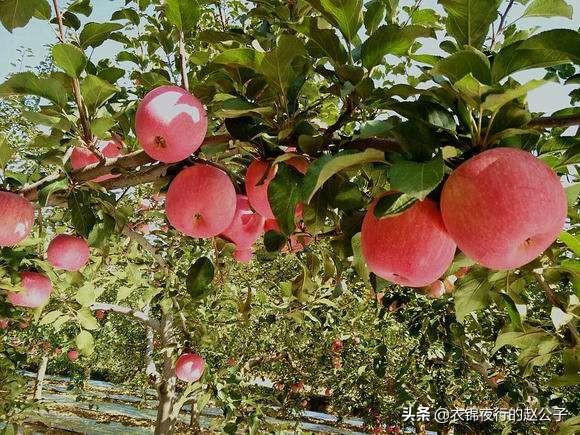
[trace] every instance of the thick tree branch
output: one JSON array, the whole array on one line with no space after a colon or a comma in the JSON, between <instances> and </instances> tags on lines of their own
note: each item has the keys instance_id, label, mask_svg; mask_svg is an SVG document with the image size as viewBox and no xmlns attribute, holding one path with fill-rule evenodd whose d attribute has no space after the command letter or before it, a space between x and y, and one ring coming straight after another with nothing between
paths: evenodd
<instances>
[{"instance_id":1,"label":"thick tree branch","mask_svg":"<svg viewBox=\"0 0 580 435\"><path fill-rule=\"evenodd\" d=\"M571 116L547 117L542 117L531 120L528 125L532 127L542 127L546 128L559 127L568 127L573 126L580 125L580 115L569 115Z\"/></svg>"},{"instance_id":2,"label":"thick tree branch","mask_svg":"<svg viewBox=\"0 0 580 435\"><path fill-rule=\"evenodd\" d=\"M91 310L95 311L100 310L107 312L114 312L120 314L131 316L145 324L147 327L157 331L160 329L160 323L156 319L150 318L150 316L144 312L140 311L127 307L114 304L102 303L95 303L91 305Z\"/></svg>"}]
</instances>

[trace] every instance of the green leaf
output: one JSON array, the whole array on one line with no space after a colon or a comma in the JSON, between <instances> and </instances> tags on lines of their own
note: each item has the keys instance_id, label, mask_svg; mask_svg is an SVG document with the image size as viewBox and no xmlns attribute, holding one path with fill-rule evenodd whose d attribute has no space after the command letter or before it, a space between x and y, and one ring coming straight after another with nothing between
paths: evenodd
<instances>
[{"instance_id":1,"label":"green leaf","mask_svg":"<svg viewBox=\"0 0 580 435\"><path fill-rule=\"evenodd\" d=\"M81 83L81 93L90 113L94 112L119 90L113 85L96 76L88 75Z\"/></svg>"},{"instance_id":2,"label":"green leaf","mask_svg":"<svg viewBox=\"0 0 580 435\"><path fill-rule=\"evenodd\" d=\"M89 235L87 241L90 246L99 248L103 247L114 231L116 223L114 219L109 216L105 216L103 220L95 224L91 230Z\"/></svg>"},{"instance_id":3,"label":"green leaf","mask_svg":"<svg viewBox=\"0 0 580 435\"><path fill-rule=\"evenodd\" d=\"M38 201L41 206L46 206L50 199L51 195L57 192L64 191L68 189L69 185L68 178L56 181L45 186L39 191L38 196Z\"/></svg>"},{"instance_id":4,"label":"green leaf","mask_svg":"<svg viewBox=\"0 0 580 435\"><path fill-rule=\"evenodd\" d=\"M393 216L401 214L412 206L417 202L417 199L407 194L398 192L394 193L388 194L379 199L376 204L373 211L375 217L378 219L389 216Z\"/></svg>"},{"instance_id":5,"label":"green leaf","mask_svg":"<svg viewBox=\"0 0 580 435\"><path fill-rule=\"evenodd\" d=\"M250 48L237 48L235 49L225 50L217 55L213 60L214 63L226 65L233 65L247 68L258 71L264 58L264 53L258 51Z\"/></svg>"},{"instance_id":6,"label":"green leaf","mask_svg":"<svg viewBox=\"0 0 580 435\"><path fill-rule=\"evenodd\" d=\"M201 257L194 262L189 269L186 280L186 288L191 297L195 300L199 300L205 296L214 277L214 266L210 259L206 257Z\"/></svg>"},{"instance_id":7,"label":"green leaf","mask_svg":"<svg viewBox=\"0 0 580 435\"><path fill-rule=\"evenodd\" d=\"M80 44L83 49L90 47L95 48L103 44L106 40L110 38L111 33L121 29L124 27L122 24L109 22L101 23L92 22L85 25L79 36Z\"/></svg>"},{"instance_id":8,"label":"green leaf","mask_svg":"<svg viewBox=\"0 0 580 435\"><path fill-rule=\"evenodd\" d=\"M372 288L370 280L370 273L363 256L362 252L361 233L359 232L354 235L351 240L351 244L353 252L353 256L354 260L353 265L355 270L359 276L365 284L368 289Z\"/></svg>"},{"instance_id":9,"label":"green leaf","mask_svg":"<svg viewBox=\"0 0 580 435\"><path fill-rule=\"evenodd\" d=\"M422 200L439 185L443 178L445 169L445 166L441 152L439 155L429 162L423 163L401 160L394 162L389 171L389 178L393 189L410 195L415 198Z\"/></svg>"},{"instance_id":10,"label":"green leaf","mask_svg":"<svg viewBox=\"0 0 580 435\"><path fill-rule=\"evenodd\" d=\"M297 170L283 162L277 164L277 170L276 175L270 183L268 187L268 197L273 213L276 218L282 233L288 235L294 232L295 228L295 211L298 204L301 199L302 175Z\"/></svg>"},{"instance_id":11,"label":"green leaf","mask_svg":"<svg viewBox=\"0 0 580 435\"><path fill-rule=\"evenodd\" d=\"M0 134L0 169L4 169L6 165L11 159L15 152L15 151L9 143L5 136L2 134Z\"/></svg>"},{"instance_id":12,"label":"green leaf","mask_svg":"<svg viewBox=\"0 0 580 435\"><path fill-rule=\"evenodd\" d=\"M286 96L289 85L295 80L299 73L292 66L292 62L298 57L304 55L305 49L301 41L294 35L283 34L277 40L276 47L266 53L259 67L258 71L265 76L272 85L276 87L279 92Z\"/></svg>"},{"instance_id":13,"label":"green leaf","mask_svg":"<svg viewBox=\"0 0 580 435\"><path fill-rule=\"evenodd\" d=\"M88 308L85 307L77 312L77 319L83 329L90 330L95 330L99 328L98 323L96 319Z\"/></svg>"},{"instance_id":14,"label":"green leaf","mask_svg":"<svg viewBox=\"0 0 580 435\"><path fill-rule=\"evenodd\" d=\"M54 323L57 319L63 315L63 313L59 310L55 310L47 313L43 315L39 323L40 326L47 325Z\"/></svg>"},{"instance_id":15,"label":"green leaf","mask_svg":"<svg viewBox=\"0 0 580 435\"><path fill-rule=\"evenodd\" d=\"M465 277L458 281L453 294L455 305L455 311L457 320L462 323L467 314L488 306L490 302L490 296L497 286L501 286L505 282L506 276L506 272L491 272L484 268L477 266L473 266Z\"/></svg>"},{"instance_id":16,"label":"green leaf","mask_svg":"<svg viewBox=\"0 0 580 435\"><path fill-rule=\"evenodd\" d=\"M82 287L80 287L75 296L75 298L79 304L83 307L88 307L92 305L95 301L97 296L95 290L94 286L90 282L86 282Z\"/></svg>"},{"instance_id":17,"label":"green leaf","mask_svg":"<svg viewBox=\"0 0 580 435\"><path fill-rule=\"evenodd\" d=\"M165 13L168 20L171 24L181 31L186 32L194 30L201 14L200 6L198 0L165 0Z\"/></svg>"},{"instance_id":18,"label":"green leaf","mask_svg":"<svg viewBox=\"0 0 580 435\"><path fill-rule=\"evenodd\" d=\"M72 93L71 88L70 79L65 73L55 72L47 76L38 76L31 72L15 73L5 82L0 87L0 96L13 95L33 95L45 98L62 107L66 106L69 97Z\"/></svg>"},{"instance_id":19,"label":"green leaf","mask_svg":"<svg viewBox=\"0 0 580 435\"><path fill-rule=\"evenodd\" d=\"M359 152L351 150L345 150L340 152L335 155L326 155L320 158L310 165L304 179L302 197L304 202L309 204L315 194L331 177L347 168L373 162L385 162L384 152L370 148L363 152Z\"/></svg>"},{"instance_id":20,"label":"green leaf","mask_svg":"<svg viewBox=\"0 0 580 435\"><path fill-rule=\"evenodd\" d=\"M117 290L116 298L116 302L119 302L126 299L132 294L135 289L135 287L134 286L130 286L122 285L124 286L120 286Z\"/></svg>"},{"instance_id":21,"label":"green leaf","mask_svg":"<svg viewBox=\"0 0 580 435\"><path fill-rule=\"evenodd\" d=\"M501 292L500 296L508 312L512 324L518 331L523 331L523 327L521 317L519 311L518 311L515 303L512 299L507 293Z\"/></svg>"},{"instance_id":22,"label":"green leaf","mask_svg":"<svg viewBox=\"0 0 580 435\"><path fill-rule=\"evenodd\" d=\"M474 78L472 74L468 74L452 86L459 92L459 94L472 108L479 108L483 97L491 91L492 87L484 85Z\"/></svg>"},{"instance_id":23,"label":"green leaf","mask_svg":"<svg viewBox=\"0 0 580 435\"><path fill-rule=\"evenodd\" d=\"M495 82L499 81L503 78L515 72L529 69L553 66L569 62L580 63L580 34L576 31L564 29L556 29L537 34L526 39L505 47L495 56L492 68L492 75Z\"/></svg>"},{"instance_id":24,"label":"green leaf","mask_svg":"<svg viewBox=\"0 0 580 435\"><path fill-rule=\"evenodd\" d=\"M413 25L402 27L393 24L382 26L369 37L363 44L361 50L361 54L363 65L369 69L381 63L386 54L399 55L405 55L414 43L417 38L422 37L431 38L435 37L434 31L427 27Z\"/></svg>"},{"instance_id":25,"label":"green leaf","mask_svg":"<svg viewBox=\"0 0 580 435\"><path fill-rule=\"evenodd\" d=\"M50 17L50 6L47 0L2 0L0 3L0 20L5 28L10 32L17 28L26 26L33 16L37 16L46 17L48 12L48 17Z\"/></svg>"},{"instance_id":26,"label":"green leaf","mask_svg":"<svg viewBox=\"0 0 580 435\"><path fill-rule=\"evenodd\" d=\"M332 24L338 28L348 42L353 42L357 35L358 31L361 27L363 23L363 0L306 0L315 8Z\"/></svg>"},{"instance_id":27,"label":"green leaf","mask_svg":"<svg viewBox=\"0 0 580 435\"><path fill-rule=\"evenodd\" d=\"M89 192L85 191L73 190L68 197L68 204L71 215L73 225L77 233L84 237L88 237L93 227L97 221L94 208L92 207L91 200L91 196Z\"/></svg>"},{"instance_id":28,"label":"green leaf","mask_svg":"<svg viewBox=\"0 0 580 435\"><path fill-rule=\"evenodd\" d=\"M264 246L268 252L276 252L281 250L284 246L287 240L287 238L282 234L276 231L270 230L272 231L267 231L264 235Z\"/></svg>"},{"instance_id":29,"label":"green leaf","mask_svg":"<svg viewBox=\"0 0 580 435\"><path fill-rule=\"evenodd\" d=\"M462 79L469 74L481 83L486 84L491 84L492 80L491 73L491 68L488 58L480 51L471 47L467 47L466 49L455 52L450 56L440 61L434 69L432 73L439 73L445 75L454 83Z\"/></svg>"},{"instance_id":30,"label":"green leaf","mask_svg":"<svg viewBox=\"0 0 580 435\"><path fill-rule=\"evenodd\" d=\"M545 84L547 82L543 80L533 80L525 84L513 89L508 89L502 93L489 95L482 104L481 109L495 113L506 104L513 100L526 96L528 92Z\"/></svg>"},{"instance_id":31,"label":"green leaf","mask_svg":"<svg viewBox=\"0 0 580 435\"><path fill-rule=\"evenodd\" d=\"M366 10L364 14L364 22L366 30L368 35L371 35L379 26L382 21L385 17L386 13L386 9L385 5L382 1L378 0L372 0L366 4Z\"/></svg>"},{"instance_id":32,"label":"green leaf","mask_svg":"<svg viewBox=\"0 0 580 435\"><path fill-rule=\"evenodd\" d=\"M340 41L337 35L333 29L321 28L319 26L319 20L315 18L310 18L310 20L305 22L303 26L298 29L307 35L309 39L306 47L312 56L318 58L327 57L341 65L347 63L347 53L343 45Z\"/></svg>"},{"instance_id":33,"label":"green leaf","mask_svg":"<svg viewBox=\"0 0 580 435\"><path fill-rule=\"evenodd\" d=\"M70 77L79 77L86 65L87 61L85 54L81 49L71 44L60 43L53 46L52 51L52 55L54 63L65 71Z\"/></svg>"},{"instance_id":34,"label":"green leaf","mask_svg":"<svg viewBox=\"0 0 580 435\"><path fill-rule=\"evenodd\" d=\"M94 351L94 340L92 335L90 332L83 330L76 336L75 341L76 346L80 353L85 356L90 357Z\"/></svg>"},{"instance_id":35,"label":"green leaf","mask_svg":"<svg viewBox=\"0 0 580 435\"><path fill-rule=\"evenodd\" d=\"M559 236L559 240L566 244L576 255L580 257L580 239L574 235L570 234L569 232L563 231L562 231Z\"/></svg>"},{"instance_id":36,"label":"green leaf","mask_svg":"<svg viewBox=\"0 0 580 435\"><path fill-rule=\"evenodd\" d=\"M573 8L564 0L534 0L525 10L522 16L525 17L563 17L571 19L573 18Z\"/></svg>"},{"instance_id":37,"label":"green leaf","mask_svg":"<svg viewBox=\"0 0 580 435\"><path fill-rule=\"evenodd\" d=\"M457 42L459 46L468 45L479 49L483 44L492 23L496 18L501 0L440 0L439 2L443 7L447 13L446 26L448 32Z\"/></svg>"},{"instance_id":38,"label":"green leaf","mask_svg":"<svg viewBox=\"0 0 580 435\"><path fill-rule=\"evenodd\" d=\"M492 351L492 354L497 352L501 348L507 345L511 345L518 348L523 349L533 347L546 346L541 349L542 353L548 348L551 347L551 344L546 344L547 340L553 337L541 329L532 327L523 332L508 332L501 334L497 337L495 345Z\"/></svg>"},{"instance_id":39,"label":"green leaf","mask_svg":"<svg viewBox=\"0 0 580 435\"><path fill-rule=\"evenodd\" d=\"M74 13L79 13L84 15L88 17L89 16L91 15L93 8L92 8L90 0L77 0L73 2L72 2L68 8L68 11Z\"/></svg>"},{"instance_id":40,"label":"green leaf","mask_svg":"<svg viewBox=\"0 0 580 435\"><path fill-rule=\"evenodd\" d=\"M138 25L140 21L138 13L133 9L129 8L126 8L115 11L112 15L111 20L127 20L133 24Z\"/></svg>"}]
</instances>

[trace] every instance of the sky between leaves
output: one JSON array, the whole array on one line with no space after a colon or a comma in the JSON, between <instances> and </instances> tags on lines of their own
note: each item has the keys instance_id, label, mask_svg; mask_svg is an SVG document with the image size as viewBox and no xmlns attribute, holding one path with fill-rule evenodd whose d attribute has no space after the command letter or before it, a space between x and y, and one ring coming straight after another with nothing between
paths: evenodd
<instances>
[{"instance_id":1,"label":"sky between leaves","mask_svg":"<svg viewBox=\"0 0 580 435\"><path fill-rule=\"evenodd\" d=\"M12 34L0 26L0 46L4 51L0 64L0 82L4 81L9 74L31 68L39 64L47 56L49 44L55 41L55 34L46 23L34 19L26 28L15 29ZM549 114L561 108L570 107L568 94L575 87L549 83L529 93L529 104L532 111L543 112ZM563 18L537 19L521 19L521 26L537 26L542 30L557 28L567 28L577 30L580 26L580 4L577 0L570 2L574 8L574 15L572 20ZM94 21L101 22L109 20L114 11L123 8L124 0L93 0L93 14L86 21ZM114 58L121 46L117 43L110 41L94 51L92 60L108 57ZM424 40L424 47L421 52L439 52L436 41ZM432 8L442 14L442 9L437 4L437 0L422 0L421 8ZM537 77L537 72L531 71L515 74L516 79L525 82L533 77ZM510 13L508 23L519 17L525 8L516 4ZM400 0L401 6L414 4L414 0ZM20 63L22 49L27 50L24 62ZM64 6L68 2L61 0Z\"/></svg>"}]
</instances>

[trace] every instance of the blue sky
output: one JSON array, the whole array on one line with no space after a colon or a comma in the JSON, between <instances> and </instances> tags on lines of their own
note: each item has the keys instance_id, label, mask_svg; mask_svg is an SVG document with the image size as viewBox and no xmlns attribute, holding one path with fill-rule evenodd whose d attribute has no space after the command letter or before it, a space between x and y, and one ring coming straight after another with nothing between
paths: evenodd
<instances>
[{"instance_id":1,"label":"blue sky","mask_svg":"<svg viewBox=\"0 0 580 435\"><path fill-rule=\"evenodd\" d=\"M0 63L0 80L4 80L7 75L37 65L47 54L49 45L55 42L55 33L46 22L40 22L34 19L25 29L15 29L12 34L0 26L0 45L3 49L3 59ZM569 105L568 93L574 88L570 86L566 87L553 83L549 83L529 94L530 107L534 111L549 113ZM543 30L554 28L563 28L578 29L580 25L580 6L576 0L568 3L576 5L573 20L562 18L538 19L524 19L520 21L520 26L538 26ZM100 22L109 20L114 10L123 8L124 0L93 0L93 15L86 21L96 21ZM98 48L93 55L93 60L109 56L119 48L116 44L112 43ZM539 71L530 71L516 75L516 79L524 81L541 76ZM516 5L510 14L512 20L520 15L523 9L521 5ZM424 0L422 6L441 10L436 4L436 0ZM14 65L22 57L18 51L23 48L29 49L23 63ZM408 0L402 0L401 4L413 3Z\"/></svg>"}]
</instances>

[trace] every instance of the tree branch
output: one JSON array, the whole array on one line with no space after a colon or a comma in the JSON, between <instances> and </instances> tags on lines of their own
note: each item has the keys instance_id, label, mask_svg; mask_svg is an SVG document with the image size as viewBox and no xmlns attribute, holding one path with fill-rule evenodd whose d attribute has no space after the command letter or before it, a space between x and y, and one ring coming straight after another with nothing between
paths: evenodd
<instances>
[{"instance_id":1,"label":"tree branch","mask_svg":"<svg viewBox=\"0 0 580 435\"><path fill-rule=\"evenodd\" d=\"M553 127L568 127L573 126L580 125L580 115L570 115L568 116L546 117L535 118L531 120L528 124L529 126L536 127L552 128Z\"/></svg>"},{"instance_id":2,"label":"tree branch","mask_svg":"<svg viewBox=\"0 0 580 435\"><path fill-rule=\"evenodd\" d=\"M129 228L128 226L125 226L122 231L122 234L129 238L132 241L136 243L152 256L155 261L164 269L169 270L169 265L163 257L159 254L155 248L145 237Z\"/></svg>"},{"instance_id":3,"label":"tree branch","mask_svg":"<svg viewBox=\"0 0 580 435\"><path fill-rule=\"evenodd\" d=\"M91 305L91 310L95 311L100 310L107 312L114 312L120 314L131 316L136 319L142 322L146 326L156 331L160 330L160 323L155 319L149 317L149 315L144 312L140 311L127 307L114 304L102 303L95 303Z\"/></svg>"},{"instance_id":4,"label":"tree branch","mask_svg":"<svg viewBox=\"0 0 580 435\"><path fill-rule=\"evenodd\" d=\"M184 32L180 30L179 37L179 49L180 63L180 67L182 86L186 91L189 91L189 82L187 72L187 54L185 46L184 37Z\"/></svg>"}]
</instances>

